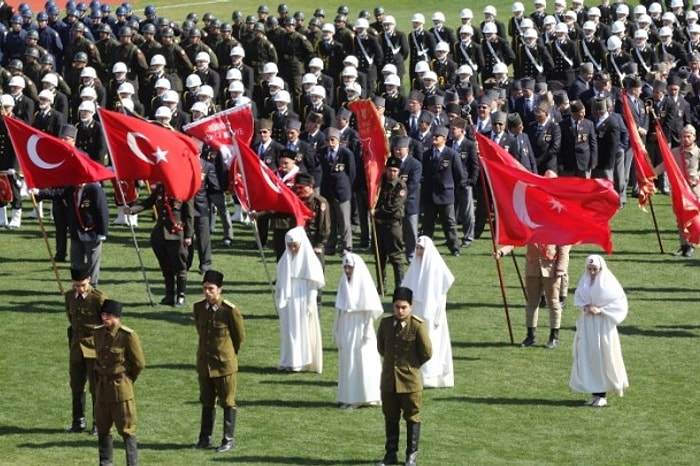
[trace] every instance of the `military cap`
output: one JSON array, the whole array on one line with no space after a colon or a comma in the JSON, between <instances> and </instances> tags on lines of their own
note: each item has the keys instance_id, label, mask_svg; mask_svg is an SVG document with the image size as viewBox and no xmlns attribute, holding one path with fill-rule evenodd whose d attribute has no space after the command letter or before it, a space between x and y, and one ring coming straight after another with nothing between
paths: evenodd
<instances>
[{"instance_id":1,"label":"military cap","mask_svg":"<svg viewBox=\"0 0 700 466\"><path fill-rule=\"evenodd\" d=\"M548 84L545 82L536 82L534 88L534 93L537 94L543 94L547 92L548 90Z\"/></svg>"},{"instance_id":2,"label":"military cap","mask_svg":"<svg viewBox=\"0 0 700 466\"><path fill-rule=\"evenodd\" d=\"M76 281L82 281L90 277L89 270L85 267L71 267L70 271L71 275L71 280Z\"/></svg>"},{"instance_id":3,"label":"military cap","mask_svg":"<svg viewBox=\"0 0 700 466\"><path fill-rule=\"evenodd\" d=\"M101 308L101 312L107 314L111 315L115 317L122 317L122 307L121 303L111 299L106 299L103 303Z\"/></svg>"},{"instance_id":4,"label":"military cap","mask_svg":"<svg viewBox=\"0 0 700 466\"><path fill-rule=\"evenodd\" d=\"M273 125L272 126L272 121L268 119L260 119L258 123L258 129L264 129L271 130Z\"/></svg>"},{"instance_id":5,"label":"military cap","mask_svg":"<svg viewBox=\"0 0 700 466\"><path fill-rule=\"evenodd\" d=\"M399 123L396 123L391 129L391 135L394 136L407 136L407 133L405 128L403 124Z\"/></svg>"},{"instance_id":6,"label":"military cap","mask_svg":"<svg viewBox=\"0 0 700 466\"><path fill-rule=\"evenodd\" d=\"M317 8L314 12L313 16L316 17L325 17L325 12L323 8Z\"/></svg>"},{"instance_id":7,"label":"military cap","mask_svg":"<svg viewBox=\"0 0 700 466\"><path fill-rule=\"evenodd\" d=\"M507 117L505 112L501 111L496 111L491 114L491 119L493 122L497 122L505 124L506 122Z\"/></svg>"},{"instance_id":8,"label":"military cap","mask_svg":"<svg viewBox=\"0 0 700 466\"><path fill-rule=\"evenodd\" d=\"M260 22L256 22L253 29L255 31L265 33L265 26L264 24Z\"/></svg>"},{"instance_id":9,"label":"military cap","mask_svg":"<svg viewBox=\"0 0 700 466\"><path fill-rule=\"evenodd\" d=\"M667 85L665 81L658 80L654 80L652 86L654 91L666 92L667 88Z\"/></svg>"},{"instance_id":10,"label":"military cap","mask_svg":"<svg viewBox=\"0 0 700 466\"><path fill-rule=\"evenodd\" d=\"M425 102L427 106L431 106L435 105L440 106L444 105L444 97L439 95L432 95L427 98Z\"/></svg>"},{"instance_id":11,"label":"military cap","mask_svg":"<svg viewBox=\"0 0 700 466\"><path fill-rule=\"evenodd\" d=\"M593 80L599 82L609 82L610 80L610 75L604 71L600 71L595 74Z\"/></svg>"},{"instance_id":12,"label":"military cap","mask_svg":"<svg viewBox=\"0 0 700 466\"><path fill-rule=\"evenodd\" d=\"M551 105L546 101L540 101L533 111L537 112L539 111L548 114L551 112Z\"/></svg>"},{"instance_id":13,"label":"military cap","mask_svg":"<svg viewBox=\"0 0 700 466\"><path fill-rule=\"evenodd\" d=\"M492 106L493 101L490 97L486 95L481 95L476 103L480 106L484 105L490 107Z\"/></svg>"},{"instance_id":14,"label":"military cap","mask_svg":"<svg viewBox=\"0 0 700 466\"><path fill-rule=\"evenodd\" d=\"M445 109L446 113L451 114L449 113L460 115L461 113L461 109L459 105L459 104L454 103L450 103L446 105Z\"/></svg>"},{"instance_id":15,"label":"military cap","mask_svg":"<svg viewBox=\"0 0 700 466\"><path fill-rule=\"evenodd\" d=\"M249 24L253 24L256 23L256 17L253 15L250 15L246 16L245 22Z\"/></svg>"},{"instance_id":16,"label":"military cap","mask_svg":"<svg viewBox=\"0 0 700 466\"><path fill-rule=\"evenodd\" d=\"M346 120L350 120L352 116L352 113L347 109L343 107L341 107L336 114L336 118L340 118Z\"/></svg>"},{"instance_id":17,"label":"military cap","mask_svg":"<svg viewBox=\"0 0 700 466\"><path fill-rule=\"evenodd\" d=\"M379 6L374 8L374 17L379 16L386 13L383 7Z\"/></svg>"},{"instance_id":18,"label":"military cap","mask_svg":"<svg viewBox=\"0 0 700 466\"><path fill-rule=\"evenodd\" d=\"M623 85L626 89L643 87L642 86L642 81L638 77L632 76L626 76L623 81Z\"/></svg>"},{"instance_id":19,"label":"military cap","mask_svg":"<svg viewBox=\"0 0 700 466\"><path fill-rule=\"evenodd\" d=\"M414 91L411 91L408 97L408 101L413 100L421 103L425 100L425 95L421 92L416 90L412 90Z\"/></svg>"},{"instance_id":20,"label":"military cap","mask_svg":"<svg viewBox=\"0 0 700 466\"><path fill-rule=\"evenodd\" d=\"M581 64L580 68L581 74L592 74L594 73L594 69L593 64L589 62L586 62Z\"/></svg>"},{"instance_id":21,"label":"military cap","mask_svg":"<svg viewBox=\"0 0 700 466\"><path fill-rule=\"evenodd\" d=\"M302 186L313 186L314 184L314 178L312 174L302 172L302 173L297 174L295 178L295 184L298 184Z\"/></svg>"},{"instance_id":22,"label":"military cap","mask_svg":"<svg viewBox=\"0 0 700 466\"><path fill-rule=\"evenodd\" d=\"M438 136L447 137L449 133L448 128L444 126L437 126L432 132L433 137L434 136Z\"/></svg>"},{"instance_id":23,"label":"military cap","mask_svg":"<svg viewBox=\"0 0 700 466\"><path fill-rule=\"evenodd\" d=\"M421 122L431 124L435 118L435 114L427 110L422 110L418 118L418 122L420 123Z\"/></svg>"},{"instance_id":24,"label":"military cap","mask_svg":"<svg viewBox=\"0 0 700 466\"><path fill-rule=\"evenodd\" d=\"M300 131L301 129L301 123L299 120L295 119L289 119L286 124L286 130L293 130Z\"/></svg>"},{"instance_id":25,"label":"military cap","mask_svg":"<svg viewBox=\"0 0 700 466\"><path fill-rule=\"evenodd\" d=\"M413 293L410 288L401 286L402 287L397 287L394 291L392 298L392 302L399 301L406 301L410 304L412 304L413 297Z\"/></svg>"},{"instance_id":26,"label":"military cap","mask_svg":"<svg viewBox=\"0 0 700 466\"><path fill-rule=\"evenodd\" d=\"M510 129L516 128L521 125L523 124L522 118L521 117L519 113L515 112L513 113L508 114L507 119L507 127Z\"/></svg>"},{"instance_id":27,"label":"military cap","mask_svg":"<svg viewBox=\"0 0 700 466\"><path fill-rule=\"evenodd\" d=\"M384 98L380 96L375 96L373 100L375 107L385 107L385 98Z\"/></svg>"},{"instance_id":28,"label":"military cap","mask_svg":"<svg viewBox=\"0 0 700 466\"><path fill-rule=\"evenodd\" d=\"M296 160L297 153L295 151L286 148L279 152L278 158L287 158L292 160Z\"/></svg>"},{"instance_id":29,"label":"military cap","mask_svg":"<svg viewBox=\"0 0 700 466\"><path fill-rule=\"evenodd\" d=\"M401 159L397 157L392 156L387 159L386 166L388 168L395 168L400 169L402 164L402 163Z\"/></svg>"},{"instance_id":30,"label":"military cap","mask_svg":"<svg viewBox=\"0 0 700 466\"><path fill-rule=\"evenodd\" d=\"M289 12L289 8L287 4L281 3L283 4L279 4L277 9L278 13L282 14L283 13L285 14Z\"/></svg>"},{"instance_id":31,"label":"military cap","mask_svg":"<svg viewBox=\"0 0 700 466\"><path fill-rule=\"evenodd\" d=\"M676 74L668 77L667 83L670 87L671 85L675 86L681 86L683 83L683 79L680 75Z\"/></svg>"},{"instance_id":32,"label":"military cap","mask_svg":"<svg viewBox=\"0 0 700 466\"><path fill-rule=\"evenodd\" d=\"M535 81L534 79L529 77L524 77L526 78L523 78L519 81L522 87L522 89L525 89L534 90L535 85Z\"/></svg>"},{"instance_id":33,"label":"military cap","mask_svg":"<svg viewBox=\"0 0 700 466\"><path fill-rule=\"evenodd\" d=\"M340 132L337 128L329 127L324 132L325 135L327 139L333 138L340 139Z\"/></svg>"},{"instance_id":34,"label":"military cap","mask_svg":"<svg viewBox=\"0 0 700 466\"><path fill-rule=\"evenodd\" d=\"M623 65L621 69L622 73L626 75L637 75L638 73L638 67L637 63L633 62L628 62Z\"/></svg>"},{"instance_id":35,"label":"military cap","mask_svg":"<svg viewBox=\"0 0 700 466\"><path fill-rule=\"evenodd\" d=\"M596 112L607 111L607 107L606 100L603 98L597 98L593 100L591 108L592 112Z\"/></svg>"},{"instance_id":36,"label":"military cap","mask_svg":"<svg viewBox=\"0 0 700 466\"><path fill-rule=\"evenodd\" d=\"M321 21L318 18L314 17L309 22L309 26L315 26L320 28L322 25Z\"/></svg>"},{"instance_id":37,"label":"military cap","mask_svg":"<svg viewBox=\"0 0 700 466\"><path fill-rule=\"evenodd\" d=\"M207 270L204 275L202 283L209 283L214 284L218 287L222 287L224 275L221 272L213 270Z\"/></svg>"},{"instance_id":38,"label":"military cap","mask_svg":"<svg viewBox=\"0 0 700 466\"><path fill-rule=\"evenodd\" d=\"M406 136L394 136L391 141L392 146L395 148L408 148L410 144L410 137Z\"/></svg>"},{"instance_id":39,"label":"military cap","mask_svg":"<svg viewBox=\"0 0 700 466\"><path fill-rule=\"evenodd\" d=\"M285 17L282 23L283 26L290 26L295 24L295 21L293 17L288 16L286 17Z\"/></svg>"},{"instance_id":40,"label":"military cap","mask_svg":"<svg viewBox=\"0 0 700 466\"><path fill-rule=\"evenodd\" d=\"M306 121L315 124L322 124L324 120L323 115L319 113L314 112L310 112L308 116L307 117Z\"/></svg>"},{"instance_id":41,"label":"military cap","mask_svg":"<svg viewBox=\"0 0 700 466\"><path fill-rule=\"evenodd\" d=\"M257 10L258 13L269 13L269 8L265 5L260 5Z\"/></svg>"},{"instance_id":42,"label":"military cap","mask_svg":"<svg viewBox=\"0 0 700 466\"><path fill-rule=\"evenodd\" d=\"M70 138L75 139L77 135L77 129L75 126L67 124L63 124L60 128L59 134L59 138Z\"/></svg>"},{"instance_id":43,"label":"military cap","mask_svg":"<svg viewBox=\"0 0 700 466\"><path fill-rule=\"evenodd\" d=\"M569 102L568 94L564 90L560 90L553 93L553 98L554 104L558 106L563 104Z\"/></svg>"},{"instance_id":44,"label":"military cap","mask_svg":"<svg viewBox=\"0 0 700 466\"><path fill-rule=\"evenodd\" d=\"M455 90L451 89L446 91L445 90L444 101L447 102L455 102L459 100L459 92Z\"/></svg>"}]
</instances>

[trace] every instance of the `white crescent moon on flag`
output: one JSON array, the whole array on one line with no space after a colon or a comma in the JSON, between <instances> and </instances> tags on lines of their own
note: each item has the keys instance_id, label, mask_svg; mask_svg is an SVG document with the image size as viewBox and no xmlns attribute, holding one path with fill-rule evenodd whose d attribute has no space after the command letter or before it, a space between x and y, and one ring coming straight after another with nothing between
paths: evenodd
<instances>
[{"instance_id":1,"label":"white crescent moon on flag","mask_svg":"<svg viewBox=\"0 0 700 466\"><path fill-rule=\"evenodd\" d=\"M266 170L265 169L266 167L262 161L259 161L259 162L261 166L261 171L264 178L266 182L270 187L272 189L277 193L279 194L281 193L281 189L270 179Z\"/></svg>"},{"instance_id":2,"label":"white crescent moon on flag","mask_svg":"<svg viewBox=\"0 0 700 466\"><path fill-rule=\"evenodd\" d=\"M128 132L126 140L128 146L134 155L142 161L150 165L154 165L153 161L150 160L141 150L138 146L137 142L137 138L140 138L150 142L145 136L139 133L132 132Z\"/></svg>"},{"instance_id":3,"label":"white crescent moon on flag","mask_svg":"<svg viewBox=\"0 0 700 466\"><path fill-rule=\"evenodd\" d=\"M541 225L534 223L530 217L527 209L526 196L527 184L522 181L518 181L514 187L512 200L513 208L518 219L529 228L533 229L541 227Z\"/></svg>"},{"instance_id":4,"label":"white crescent moon on flag","mask_svg":"<svg viewBox=\"0 0 700 466\"><path fill-rule=\"evenodd\" d=\"M42 159L37 152L37 145L39 141L42 137L38 135L34 134L29 137L27 141L26 147L29 157L33 164L42 169L46 170L50 170L58 167L64 163L63 161L56 163L49 163Z\"/></svg>"}]
</instances>

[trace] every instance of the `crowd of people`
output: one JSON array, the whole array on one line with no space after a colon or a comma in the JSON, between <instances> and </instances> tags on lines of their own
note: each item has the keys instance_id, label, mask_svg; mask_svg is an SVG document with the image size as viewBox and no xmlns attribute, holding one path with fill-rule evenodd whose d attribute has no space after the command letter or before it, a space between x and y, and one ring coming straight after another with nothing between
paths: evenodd
<instances>
[{"instance_id":1,"label":"crowd of people","mask_svg":"<svg viewBox=\"0 0 700 466\"><path fill-rule=\"evenodd\" d=\"M399 410L404 410L410 435L406 464L415 464L419 429L415 399L390 402L384 392L402 387L383 376L381 382L355 375L355 361L377 368L377 354L362 347L376 338L386 373L391 338L417 331L433 343L412 350L411 365L423 366L421 383L408 382L411 393L424 386L452 386L454 378L445 309L446 295L454 279L433 243L435 223L440 220L449 253L456 256L481 236L488 220L486 188L479 168L476 132L493 140L531 172L541 175L603 178L612 182L624 208L628 194L637 195L630 138L640 138L657 170L656 189L669 194L658 143L662 130L690 186L697 188L700 151L695 142L700 120L700 1L643 2L633 7L621 2L585 5L583 0L534 1L532 8L515 1L508 16L487 5L478 19L471 9L425 16L417 11L404 26L382 7L352 13L344 4L327 18L323 7L308 15L280 3L275 14L262 4L253 15L235 9L230 20L192 12L179 24L147 5L141 17L128 2L115 6L69 1L63 10L50 0L39 13L22 4L15 8L0 0L0 106L4 118L17 118L77 146L95 161L111 164L96 110L102 108L139 115L177 132L189 123L236 105L250 104L256 122L252 151L295 192L314 215L305 225L296 225L292 217L274 212L253 212L263 246L270 235L278 262L275 300L281 321L280 370L322 372L319 314L326 255L345 253L333 335L342 357L338 403L346 408L382 402L387 420L387 464L395 463ZM213 287L204 304L194 305L201 336L213 324L205 316L220 307L221 276L212 273L212 234L218 217L222 225L222 246L234 244L227 195L230 180L223 154L204 144L201 151L202 188L194 199L174 199L160 185L142 199L132 185L120 191L116 224L137 224L136 213L155 207L158 220L150 238L165 280L164 305L184 306L188 272L197 253L200 271ZM615 327L627 314L625 294L600 257L591 257L576 293L575 305L581 307L571 385L574 390L594 393L588 405L605 406L605 391L621 392L627 382L617 340L610 342L614 383L592 376L602 365L591 361L590 339L616 335ZM35 192L38 200L51 199L56 232L56 261L66 261L67 230L71 232L71 266L98 282L101 243L108 237L103 186L94 184ZM544 301L550 309L550 349L557 346L568 254L563 245L532 245L527 250L534 273L526 271L528 335L522 346L534 345L538 308ZM372 99L390 148L376 206L369 204L357 118L348 105L357 99ZM4 123L0 125L0 173L8 182L10 195L0 200L0 224L16 230L23 221L21 172ZM395 315L375 333L373 322L379 316L378 295L363 260L352 251L369 247L375 224L380 292L386 289L386 265L393 266ZM230 426L236 418L232 395L202 372L202 448L210 445L214 398L225 397L224 415ZM84 430L84 375L77 374L73 430ZM682 240L677 256L693 256L694 246ZM628 126L622 115L626 103L635 122ZM231 449L232 426L220 448ZM494 254L500 258L511 250L501 247ZM407 320L405 307L416 313ZM44 215L42 203L34 215ZM391 329L391 319L402 324Z\"/></svg>"}]
</instances>

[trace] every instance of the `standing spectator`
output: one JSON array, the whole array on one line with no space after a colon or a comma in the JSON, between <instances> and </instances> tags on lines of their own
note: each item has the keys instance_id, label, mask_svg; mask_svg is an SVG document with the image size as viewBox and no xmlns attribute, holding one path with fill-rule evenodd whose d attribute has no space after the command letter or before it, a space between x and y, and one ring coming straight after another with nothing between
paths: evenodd
<instances>
[{"instance_id":1,"label":"standing spectator","mask_svg":"<svg viewBox=\"0 0 700 466\"><path fill-rule=\"evenodd\" d=\"M72 289L64 294L65 308L69 323L67 331L69 343L69 366L70 384L72 396L72 424L66 431L75 433L84 431L86 427L85 412L85 385L87 381L91 397L93 421L92 432L96 434L95 425L95 393L96 388L95 371L95 349L94 330L101 322L99 314L106 297L103 293L93 287L90 282L90 276L87 268L71 268Z\"/></svg>"},{"instance_id":2,"label":"standing spectator","mask_svg":"<svg viewBox=\"0 0 700 466\"><path fill-rule=\"evenodd\" d=\"M100 464L112 464L113 456L113 443L110 431L113 424L117 431L123 438L128 466L138 465L137 440L135 434L137 419L133 385L145 366L145 362L139 337L135 331L121 324L122 306L119 302L107 298L102 305L100 316L103 324L95 329L96 371L97 385L96 396L96 420L98 439L98 447Z\"/></svg>"},{"instance_id":3,"label":"standing spectator","mask_svg":"<svg viewBox=\"0 0 700 466\"><path fill-rule=\"evenodd\" d=\"M404 216L402 222L402 230L405 254L406 258L409 263L413 260L418 234L418 218L420 210L420 193L422 173L422 165L420 161L409 155L409 147L411 139L405 136L395 136L392 140L392 148L393 156L401 160L401 164L399 176L405 184L407 189Z\"/></svg>"},{"instance_id":4,"label":"standing spectator","mask_svg":"<svg viewBox=\"0 0 700 466\"><path fill-rule=\"evenodd\" d=\"M279 370L295 372L304 371L322 373L322 339L318 313L317 292L326 284L321 264L314 252L305 230L301 227L295 227L287 232L285 240L287 249L278 263L275 298L280 322L280 341L281 345Z\"/></svg>"},{"instance_id":5,"label":"standing spectator","mask_svg":"<svg viewBox=\"0 0 700 466\"><path fill-rule=\"evenodd\" d=\"M216 452L222 453L234 449L234 435L236 416L236 405L235 401L237 385L238 355L240 347L245 337L245 332L242 315L236 305L222 298L223 273L209 269L203 276L203 293L205 299L194 304L193 315L198 334L197 368L200 391L200 401L202 405L200 434L195 448L202 449L213 448L212 436L215 413L215 403L217 399L223 408L223 439Z\"/></svg>"},{"instance_id":6,"label":"standing spectator","mask_svg":"<svg viewBox=\"0 0 700 466\"><path fill-rule=\"evenodd\" d=\"M448 141L447 145L453 149L459 154L465 176L462 183L458 188L455 195L456 198L455 203L456 219L462 226L462 235L461 247L466 248L470 247L474 241L475 221L474 201L473 190L478 181L479 175L479 162L475 144L466 137L467 121L457 116L450 124L451 137Z\"/></svg>"},{"instance_id":7,"label":"standing spectator","mask_svg":"<svg viewBox=\"0 0 700 466\"><path fill-rule=\"evenodd\" d=\"M384 458L376 466L399 464L398 457L399 437L400 431L399 422L402 411L407 428L406 466L416 466L421 425L420 420L420 409L422 405L422 388L420 367L432 357L432 348L427 327L421 319L412 315L412 291L405 287L398 287L393 294L393 315L382 320L378 329L377 340L378 350L383 359L381 382L380 386L386 438Z\"/></svg>"},{"instance_id":8,"label":"standing spectator","mask_svg":"<svg viewBox=\"0 0 700 466\"><path fill-rule=\"evenodd\" d=\"M376 406L380 404L380 384L381 364L376 345L376 335L373 322L383 314L383 307L368 268L361 257L352 253L346 253L343 258L343 274L340 279L335 304L337 310L333 330L333 336L338 349L338 386L337 401L342 409L352 409L363 406Z\"/></svg>"},{"instance_id":9,"label":"standing spectator","mask_svg":"<svg viewBox=\"0 0 700 466\"><path fill-rule=\"evenodd\" d=\"M446 301L447 293L454 281L454 277L437 250L431 239L422 235L418 240L415 259L410 265L402 284L413 291L413 314L423 320L428 332L433 350L433 357L421 367L422 381L424 387L437 388L454 386L454 374L451 343L446 312Z\"/></svg>"},{"instance_id":10,"label":"standing spectator","mask_svg":"<svg viewBox=\"0 0 700 466\"><path fill-rule=\"evenodd\" d=\"M580 101L573 101L571 105L571 117L562 119L560 123L561 133L561 148L558 162L559 174L565 176L575 176L585 178L590 178L591 170L597 166L598 154L597 139L593 122L585 118L585 107Z\"/></svg>"},{"instance_id":11,"label":"standing spectator","mask_svg":"<svg viewBox=\"0 0 700 466\"><path fill-rule=\"evenodd\" d=\"M593 407L603 407L607 405L606 394L611 391L621 396L629 384L623 359L617 327L626 317L628 312L628 304L625 292L615 276L607 267L604 259L597 255L589 255L585 263L586 267L575 292L575 305L583 310L577 319L573 350L573 362L569 385L573 391L581 393L592 393L592 397L584 404Z\"/></svg>"}]
</instances>

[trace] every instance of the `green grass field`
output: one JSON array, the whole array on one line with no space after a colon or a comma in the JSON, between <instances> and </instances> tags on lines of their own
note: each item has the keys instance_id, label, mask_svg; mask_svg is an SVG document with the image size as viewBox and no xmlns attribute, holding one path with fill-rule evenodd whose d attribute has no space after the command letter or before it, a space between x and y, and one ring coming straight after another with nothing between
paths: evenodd
<instances>
[{"instance_id":1,"label":"green grass field","mask_svg":"<svg viewBox=\"0 0 700 466\"><path fill-rule=\"evenodd\" d=\"M564 311L560 349L545 349L547 317L542 315L539 346L525 350L510 344L488 232L459 258L445 257L457 280L448 297L448 314L453 346L456 387L425 391L419 462L424 465L692 465L698 463L698 405L700 316L698 312L700 272L698 260L671 257L679 242L668 196L654 197L665 253L660 255L651 217L630 203L613 221L614 254L605 258L627 292L631 311L619 329L631 386L623 398L612 397L608 409L583 408L584 396L569 392L568 385L576 310L571 305ZM341 271L339 255L328 259L322 318L325 363L323 375L278 373L278 326L272 297L250 228L237 223L234 248L219 248L220 232L216 234L215 267L226 274L225 297L239 305L245 317L247 335L240 356L236 450L225 454L191 450L199 432L199 405L195 367L196 333L190 316L192 303L200 298L199 275L191 273L187 308L150 307L129 229L113 227L104 249L100 289L126 304L123 322L141 335L147 366L136 385L140 458L143 465L189 465L234 463L244 465L370 465L383 456L383 419L380 409L340 410L335 406L337 358L331 339L334 294ZM89 465L97 463L96 437L63 432L71 417L63 304L37 223L27 220L19 231L0 231L0 386L0 465ZM260 2L155 3L161 14L180 21L188 11L211 12L226 21L235 7L251 14ZM504 275L516 343L524 337L523 298L511 260L505 260ZM416 1L400 2L381 2L406 31L411 13L421 10L427 17L437 8L454 17L462 6L455 3L429 7ZM148 243L151 222L142 214L137 236L156 303L163 293L159 270ZM598 248L583 246L573 248L570 271L572 291L583 269L583 258ZM308 16L321 5L331 17L337 4L289 3L291 11L304 10ZM115 439L115 465L125 464L120 441ZM353 19L361 8L372 9L375 5L349 2ZM65 288L70 286L67 264L59 267ZM502 18L508 17L509 3L495 2ZM274 275L273 253L267 250L268 267ZM217 442L221 434L220 410L215 429ZM472 5L478 19L484 6ZM138 12L148 3L135 4ZM278 4L267 3L273 12Z\"/></svg>"}]
</instances>

